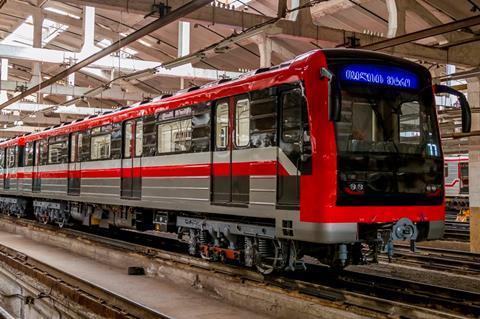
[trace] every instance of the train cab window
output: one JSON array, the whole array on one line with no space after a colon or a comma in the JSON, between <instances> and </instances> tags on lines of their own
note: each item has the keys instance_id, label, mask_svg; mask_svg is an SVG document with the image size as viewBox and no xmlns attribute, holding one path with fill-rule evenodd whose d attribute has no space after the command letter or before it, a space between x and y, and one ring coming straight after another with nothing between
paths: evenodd
<instances>
[{"instance_id":1,"label":"train cab window","mask_svg":"<svg viewBox=\"0 0 480 319\"><path fill-rule=\"evenodd\" d=\"M135 132L135 156L138 157L142 156L143 148L143 122L142 120L138 120L136 121Z\"/></svg>"},{"instance_id":2,"label":"train cab window","mask_svg":"<svg viewBox=\"0 0 480 319\"><path fill-rule=\"evenodd\" d=\"M160 153L183 152L190 151L191 146L192 130L192 122L190 118L182 120L176 120L176 121L159 124L157 128L157 133L158 141L157 152Z\"/></svg>"},{"instance_id":3,"label":"train cab window","mask_svg":"<svg viewBox=\"0 0 480 319\"><path fill-rule=\"evenodd\" d=\"M410 144L419 145L421 139L420 114L420 105L418 101L409 101L401 104L399 108L401 111L399 115L399 137L400 143L405 143Z\"/></svg>"},{"instance_id":4,"label":"train cab window","mask_svg":"<svg viewBox=\"0 0 480 319\"><path fill-rule=\"evenodd\" d=\"M282 127L282 138L284 142L291 143L297 142L300 140L302 132L302 114L301 109L302 97L302 93L300 89L295 89L289 91L282 95L282 119L281 123Z\"/></svg>"},{"instance_id":5,"label":"train cab window","mask_svg":"<svg viewBox=\"0 0 480 319\"><path fill-rule=\"evenodd\" d=\"M34 162L34 144L33 142L30 142L26 143L24 151L25 154L24 159L24 166L33 166Z\"/></svg>"},{"instance_id":6,"label":"train cab window","mask_svg":"<svg viewBox=\"0 0 480 319\"><path fill-rule=\"evenodd\" d=\"M16 160L15 147L11 147L7 148L7 153L6 157L7 165L8 168L12 168L15 167L16 163L15 164Z\"/></svg>"},{"instance_id":7,"label":"train cab window","mask_svg":"<svg viewBox=\"0 0 480 319\"><path fill-rule=\"evenodd\" d=\"M99 160L106 159L110 158L111 146L111 135L109 134L104 134L100 135L96 135L91 137L91 160Z\"/></svg>"},{"instance_id":8,"label":"train cab window","mask_svg":"<svg viewBox=\"0 0 480 319\"><path fill-rule=\"evenodd\" d=\"M124 133L123 140L124 138L123 146L124 144L123 151L123 157L126 158L130 158L132 153L133 141L132 137L133 123L132 121L129 121L125 123L124 128Z\"/></svg>"},{"instance_id":9,"label":"train cab window","mask_svg":"<svg viewBox=\"0 0 480 319\"><path fill-rule=\"evenodd\" d=\"M216 105L216 122L215 120L216 125L215 129L216 139L215 137L216 143L216 147L220 149L227 148L228 144L228 138L229 116L229 107L228 102L224 102Z\"/></svg>"},{"instance_id":10,"label":"train cab window","mask_svg":"<svg viewBox=\"0 0 480 319\"><path fill-rule=\"evenodd\" d=\"M250 103L248 98L243 98L236 101L235 110L235 143L237 147L241 147L248 146L250 141Z\"/></svg>"}]
</instances>

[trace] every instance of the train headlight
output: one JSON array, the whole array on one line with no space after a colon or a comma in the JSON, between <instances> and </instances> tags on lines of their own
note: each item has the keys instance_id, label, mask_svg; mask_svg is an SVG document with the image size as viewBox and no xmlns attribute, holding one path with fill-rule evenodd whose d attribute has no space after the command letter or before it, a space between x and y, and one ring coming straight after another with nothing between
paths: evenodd
<instances>
[{"instance_id":1,"label":"train headlight","mask_svg":"<svg viewBox=\"0 0 480 319\"><path fill-rule=\"evenodd\" d=\"M363 182L350 182L346 188L347 193L359 195L357 194L363 194L364 192L364 186Z\"/></svg>"},{"instance_id":2,"label":"train headlight","mask_svg":"<svg viewBox=\"0 0 480 319\"><path fill-rule=\"evenodd\" d=\"M440 195L441 193L441 185L433 184L428 184L427 186L426 184L425 190L428 196L433 196Z\"/></svg>"}]
</instances>

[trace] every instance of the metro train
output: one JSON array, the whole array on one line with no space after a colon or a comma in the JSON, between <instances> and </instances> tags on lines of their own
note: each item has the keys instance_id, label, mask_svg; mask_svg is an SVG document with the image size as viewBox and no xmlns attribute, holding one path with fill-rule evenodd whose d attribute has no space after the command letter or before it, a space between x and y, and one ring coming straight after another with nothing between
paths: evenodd
<instances>
[{"instance_id":1,"label":"metro train","mask_svg":"<svg viewBox=\"0 0 480 319\"><path fill-rule=\"evenodd\" d=\"M444 168L446 200L446 208L450 210L460 211L469 210L469 163L468 154L466 155L446 156L444 160Z\"/></svg>"},{"instance_id":2,"label":"metro train","mask_svg":"<svg viewBox=\"0 0 480 319\"><path fill-rule=\"evenodd\" d=\"M328 265L336 267L374 261L381 250L391 252L393 240L417 241L441 238L444 226L444 169L433 93L462 94L443 86L433 86L428 70L413 62L379 53L349 49L328 49L309 52L279 65L250 72L235 79L226 79L116 110L0 142L0 208L3 213L24 216L32 213L41 222L62 225L77 223L93 227L116 227L176 234L188 244L190 254L213 260L230 261L257 268L264 273L304 268L302 256L309 255ZM462 98L463 131L468 131L470 126L469 104Z\"/></svg>"}]
</instances>

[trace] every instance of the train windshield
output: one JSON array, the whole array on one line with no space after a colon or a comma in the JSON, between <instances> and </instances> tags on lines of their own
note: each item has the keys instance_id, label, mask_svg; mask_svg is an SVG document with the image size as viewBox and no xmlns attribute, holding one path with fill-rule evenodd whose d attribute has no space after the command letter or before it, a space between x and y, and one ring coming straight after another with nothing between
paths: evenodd
<instances>
[{"instance_id":1,"label":"train windshield","mask_svg":"<svg viewBox=\"0 0 480 319\"><path fill-rule=\"evenodd\" d=\"M341 120L336 123L337 145L339 152L368 153L380 153L415 154L430 157L441 157L441 151L436 127L435 108L431 87L417 88L416 78L408 78L409 74L401 78L391 79L387 75L383 75L383 79L375 79L367 76L374 74L366 72L362 74L346 73L352 70L346 70L341 78L341 87L342 101ZM379 86L378 81L391 82ZM349 77L355 79L349 82Z\"/></svg>"}]
</instances>

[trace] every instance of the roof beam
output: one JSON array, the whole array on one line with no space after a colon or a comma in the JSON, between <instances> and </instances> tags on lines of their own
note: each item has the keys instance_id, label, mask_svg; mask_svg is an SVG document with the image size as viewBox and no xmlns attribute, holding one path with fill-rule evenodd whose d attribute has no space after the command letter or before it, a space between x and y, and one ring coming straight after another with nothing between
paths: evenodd
<instances>
[{"instance_id":1,"label":"roof beam","mask_svg":"<svg viewBox=\"0 0 480 319\"><path fill-rule=\"evenodd\" d=\"M161 68L157 68L162 64L159 62L151 61L147 61L136 59L122 58L111 56L106 56L91 63L88 68L94 68L110 70L114 69L127 73L142 70L156 68L158 69L157 75L167 77L181 77L186 78L208 80L212 81L224 76L232 77L237 77L241 73L214 70L210 69L195 68L190 66L186 66L169 70ZM63 64L71 64L83 59L85 55L73 52L49 49L25 47L2 44L0 44L0 58L7 58L28 61L36 61L44 63Z\"/></svg>"},{"instance_id":2,"label":"roof beam","mask_svg":"<svg viewBox=\"0 0 480 319\"><path fill-rule=\"evenodd\" d=\"M107 108L85 107L77 106L73 105L69 106L62 106L56 105L46 104L26 103L20 102L13 105L6 107L2 112L8 111L12 112L16 111L30 113L39 113L47 110L51 110L50 114L51 113L55 113L64 115L83 116L91 115L105 112L106 111L111 111L112 109Z\"/></svg>"},{"instance_id":3,"label":"roof beam","mask_svg":"<svg viewBox=\"0 0 480 319\"><path fill-rule=\"evenodd\" d=\"M343 45L346 38L352 36L358 38L362 45L367 45L383 39L382 38L344 30L287 20L279 20L276 25L282 29L281 33L276 36L281 37L293 37L297 39L303 39L309 42L313 40L326 41L332 43L332 46ZM211 24L213 23L231 27L238 30L243 30L268 21L273 17L267 17L261 15L211 6L206 6L184 17L184 19L196 21ZM401 46L393 48L391 47L383 50L387 53L399 56L427 60L437 63L449 63L467 66L472 65L470 56L464 56L460 54L453 54L446 49L433 48L412 43L406 43ZM90 5L109 9L122 10L145 15L151 12L152 0L138 0L133 2L129 0L58 0L59 2L70 3L74 3L82 5ZM185 0L170 0L168 4L172 5L185 2Z\"/></svg>"},{"instance_id":4,"label":"roof beam","mask_svg":"<svg viewBox=\"0 0 480 319\"><path fill-rule=\"evenodd\" d=\"M380 50L408 43L422 39L446 33L473 26L480 24L480 15L479 15L441 25L410 33L393 38L380 41L371 44L363 45L361 49L376 50Z\"/></svg>"},{"instance_id":5,"label":"roof beam","mask_svg":"<svg viewBox=\"0 0 480 319\"><path fill-rule=\"evenodd\" d=\"M0 105L0 109L18 101L25 97L34 93L66 77L70 74L76 72L98 60L115 52L121 48L166 25L171 23L188 14L202 7L210 2L210 0L193 0L177 8L164 16L159 18L125 37L113 43L109 46L85 58L69 67L65 70L40 83L34 87L28 89L24 92L12 98Z\"/></svg>"},{"instance_id":6,"label":"roof beam","mask_svg":"<svg viewBox=\"0 0 480 319\"><path fill-rule=\"evenodd\" d=\"M122 101L124 100L137 101L143 100L146 97L152 97L156 94L151 94L143 92L128 92L116 86L112 86L114 87L108 88L101 92L101 97L102 99L106 99ZM92 89L88 87L68 86L65 86L57 84L54 84L39 91L43 94L78 97L83 97L88 92ZM28 82L1 80L0 85L1 89L6 91L13 92L21 91L32 85ZM99 96L100 94L91 96L92 97Z\"/></svg>"}]
</instances>

